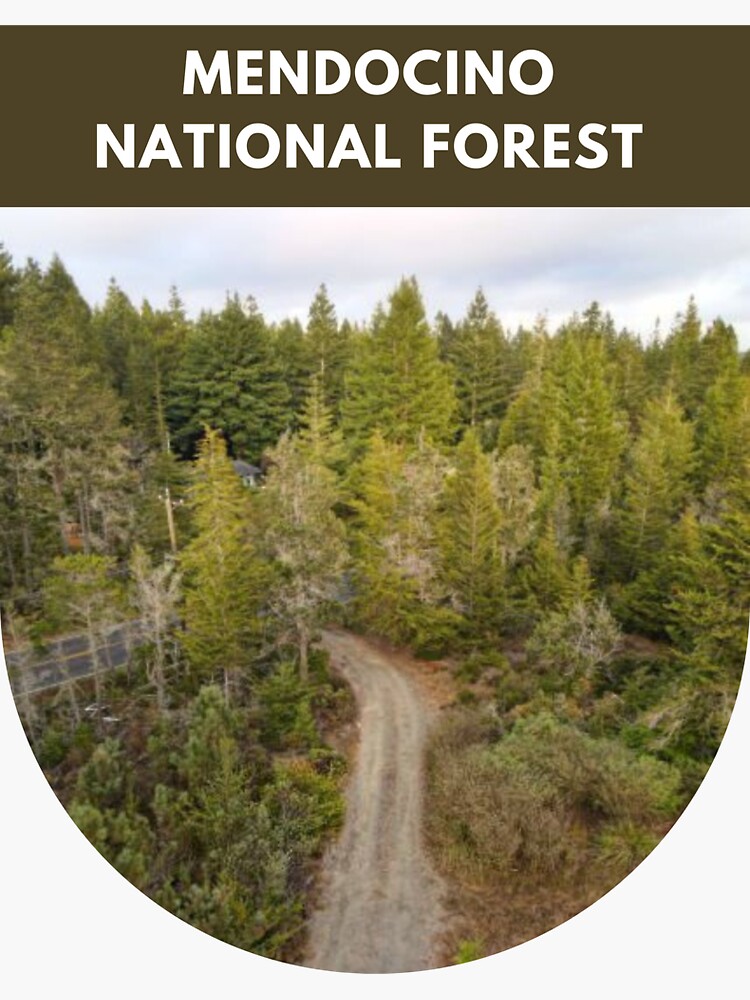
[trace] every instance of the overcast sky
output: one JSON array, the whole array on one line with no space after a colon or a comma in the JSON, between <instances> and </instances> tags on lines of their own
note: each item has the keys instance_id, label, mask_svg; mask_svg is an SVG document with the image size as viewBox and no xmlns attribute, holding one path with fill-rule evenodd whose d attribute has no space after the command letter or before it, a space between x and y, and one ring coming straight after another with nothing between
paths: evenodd
<instances>
[{"instance_id":1,"label":"overcast sky","mask_svg":"<svg viewBox=\"0 0 750 1000\"><path fill-rule=\"evenodd\" d=\"M166 304L170 286L176 284L191 315L206 307L220 307L228 290L254 295L268 319L305 315L316 286L325 281L341 317L364 320L402 275L417 274L431 316L440 309L456 318L462 315L477 286L481 285L504 324L511 329L545 312L553 325L595 299L613 314L616 323L650 336L658 320L665 330L693 293L705 321L719 315L735 325L745 349L750 347L750 214L747 210L381 209L70 209L0 209L0 240L19 263L30 255L45 265L57 251L90 303L101 302L111 276L137 304L145 297L156 307Z\"/></svg>"}]
</instances>

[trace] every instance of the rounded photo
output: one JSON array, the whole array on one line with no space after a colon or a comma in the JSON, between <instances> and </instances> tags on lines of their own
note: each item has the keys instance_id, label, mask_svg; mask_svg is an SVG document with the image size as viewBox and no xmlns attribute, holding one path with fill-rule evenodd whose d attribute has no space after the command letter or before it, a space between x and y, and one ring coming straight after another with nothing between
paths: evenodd
<instances>
[{"instance_id":1,"label":"rounded photo","mask_svg":"<svg viewBox=\"0 0 750 1000\"><path fill-rule=\"evenodd\" d=\"M586 908L629 874L671 830L710 768L731 714L745 657L750 589L750 288L737 279L750 239L739 211L702 212L699 242L692 211L456 210L98 210L0 212L0 606L3 646L15 702L34 757L75 825L118 872L162 908L217 939L269 959L336 972L401 973L471 962L534 938Z\"/></svg>"}]
</instances>

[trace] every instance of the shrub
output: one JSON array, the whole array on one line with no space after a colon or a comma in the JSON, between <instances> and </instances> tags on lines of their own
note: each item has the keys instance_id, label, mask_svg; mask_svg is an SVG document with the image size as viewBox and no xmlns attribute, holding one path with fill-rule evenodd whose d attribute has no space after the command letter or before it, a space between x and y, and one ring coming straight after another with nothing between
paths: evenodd
<instances>
[{"instance_id":1,"label":"shrub","mask_svg":"<svg viewBox=\"0 0 750 1000\"><path fill-rule=\"evenodd\" d=\"M629 825L646 830L679 808L680 772L651 756L639 755L612 739L597 739L545 712L519 721L509 735L494 740L486 721L474 713L465 712L445 720L432 742L429 763L429 837L444 866L458 874L485 880L502 873L521 872L536 876L551 875L564 869L571 875L590 859L594 838L603 827L625 831ZM612 837L606 850L615 851Z\"/></svg>"},{"instance_id":2,"label":"shrub","mask_svg":"<svg viewBox=\"0 0 750 1000\"><path fill-rule=\"evenodd\" d=\"M123 804L126 793L129 767L124 759L121 745L118 740L108 739L97 745L88 763L79 772L76 797L100 808L116 808Z\"/></svg>"},{"instance_id":3,"label":"shrub","mask_svg":"<svg viewBox=\"0 0 750 1000\"><path fill-rule=\"evenodd\" d=\"M611 660L620 647L621 634L617 624L603 600L593 603L579 600L566 610L553 612L541 620L528 640L526 651L529 659L543 669L565 678L592 678L596 671Z\"/></svg>"},{"instance_id":4,"label":"shrub","mask_svg":"<svg viewBox=\"0 0 750 1000\"><path fill-rule=\"evenodd\" d=\"M618 874L624 875L637 866L653 849L659 841L659 837L649 830L630 821L625 821L603 828L597 842L597 852L599 861Z\"/></svg>"},{"instance_id":5,"label":"shrub","mask_svg":"<svg viewBox=\"0 0 750 1000\"><path fill-rule=\"evenodd\" d=\"M290 663L283 663L258 686L258 716L261 742L271 750L298 749L314 746L317 741L317 732L310 705L308 688L300 681L295 667Z\"/></svg>"},{"instance_id":6,"label":"shrub","mask_svg":"<svg viewBox=\"0 0 750 1000\"><path fill-rule=\"evenodd\" d=\"M36 755L40 765L44 769L51 769L57 767L65 758L69 748L69 739L61 729L53 725L49 725L44 731L36 748Z\"/></svg>"}]
</instances>

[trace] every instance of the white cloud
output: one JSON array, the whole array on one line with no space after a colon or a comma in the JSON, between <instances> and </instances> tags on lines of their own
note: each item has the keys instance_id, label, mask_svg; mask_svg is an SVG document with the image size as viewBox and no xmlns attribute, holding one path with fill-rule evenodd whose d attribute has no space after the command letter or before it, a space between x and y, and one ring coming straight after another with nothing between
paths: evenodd
<instances>
[{"instance_id":1,"label":"white cloud","mask_svg":"<svg viewBox=\"0 0 750 1000\"><path fill-rule=\"evenodd\" d=\"M220 305L227 289L254 295L270 318L304 313L318 283L326 281L340 314L363 320L403 274L417 274L432 313L440 309L458 317L480 283L506 325L512 327L547 311L553 324L596 298L613 313L616 322L649 334L658 316L666 327L694 292L704 319L720 314L736 326L746 347L750 344L750 216L746 210L488 209L282 209L170 209L0 210L0 238L19 261L30 255L45 262L58 251L89 301L101 301L112 275L136 303L145 297L155 304L165 303L170 285L176 283L191 312Z\"/></svg>"}]
</instances>

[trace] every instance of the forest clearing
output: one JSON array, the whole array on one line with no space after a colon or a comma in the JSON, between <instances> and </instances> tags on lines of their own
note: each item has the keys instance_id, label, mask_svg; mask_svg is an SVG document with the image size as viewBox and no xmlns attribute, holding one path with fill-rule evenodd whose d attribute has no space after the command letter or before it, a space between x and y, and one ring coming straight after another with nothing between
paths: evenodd
<instances>
[{"instance_id":1,"label":"forest clearing","mask_svg":"<svg viewBox=\"0 0 750 1000\"><path fill-rule=\"evenodd\" d=\"M544 319L507 331L479 288L462 319L427 315L416 278L403 278L365 324L341 320L322 285L306 318L267 322L255 300L229 294L222 309L191 317L174 289L167 308L136 307L113 281L104 303L91 309L60 260L19 266L0 248L0 606L15 698L28 740L50 784L81 831L123 876L175 916L224 941L269 958L341 971L401 971L471 961L538 935L592 902L632 871L673 825L710 767L732 710L745 652L750 589L750 358L727 321L704 323L692 299L665 334L622 330L596 302L552 331Z\"/></svg>"}]
</instances>

